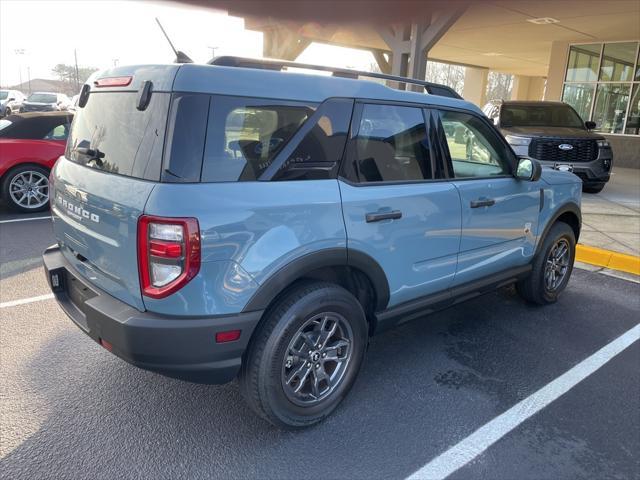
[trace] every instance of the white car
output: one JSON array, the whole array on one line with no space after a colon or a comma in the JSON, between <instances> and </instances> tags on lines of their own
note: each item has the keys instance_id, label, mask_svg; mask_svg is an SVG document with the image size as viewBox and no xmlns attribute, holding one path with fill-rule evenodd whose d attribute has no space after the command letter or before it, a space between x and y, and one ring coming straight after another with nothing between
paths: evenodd
<instances>
[{"instance_id":1,"label":"white car","mask_svg":"<svg viewBox=\"0 0 640 480\"><path fill-rule=\"evenodd\" d=\"M25 97L22 93L16 90L0 90L0 117L8 116L14 113L19 112Z\"/></svg>"}]
</instances>

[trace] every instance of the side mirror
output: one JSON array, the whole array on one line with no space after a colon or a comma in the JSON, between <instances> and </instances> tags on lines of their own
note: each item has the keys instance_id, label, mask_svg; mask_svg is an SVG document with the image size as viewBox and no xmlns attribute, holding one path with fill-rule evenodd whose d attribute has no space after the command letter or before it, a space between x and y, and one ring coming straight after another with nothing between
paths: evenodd
<instances>
[{"instance_id":1,"label":"side mirror","mask_svg":"<svg viewBox=\"0 0 640 480\"><path fill-rule=\"evenodd\" d=\"M540 163L534 159L526 156L518 157L518 160L515 177L520 180L531 181L535 181L539 180L542 172L542 168Z\"/></svg>"},{"instance_id":2,"label":"side mirror","mask_svg":"<svg viewBox=\"0 0 640 480\"><path fill-rule=\"evenodd\" d=\"M590 120L585 122L585 126L588 130L592 130L596 128L596 122Z\"/></svg>"}]
</instances>

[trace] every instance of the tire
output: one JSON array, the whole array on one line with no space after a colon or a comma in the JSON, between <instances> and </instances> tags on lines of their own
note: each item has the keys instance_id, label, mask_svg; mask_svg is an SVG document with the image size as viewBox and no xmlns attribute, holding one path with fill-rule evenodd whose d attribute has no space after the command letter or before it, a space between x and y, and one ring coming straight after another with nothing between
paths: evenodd
<instances>
[{"instance_id":1,"label":"tire","mask_svg":"<svg viewBox=\"0 0 640 480\"><path fill-rule=\"evenodd\" d=\"M247 403L257 414L277 427L292 429L308 427L321 421L331 414L345 397L354 383L364 358L368 336L367 321L361 305L351 293L341 287L330 283L314 282L299 284L293 287L268 310L253 336L245 355L239 378L241 392ZM328 337L323 346L316 328L324 328L336 331ZM317 381L317 392L313 387L314 379L326 376L326 380ZM350 336L348 346L344 339ZM302 355L293 354L294 350Z\"/></svg>"},{"instance_id":2,"label":"tire","mask_svg":"<svg viewBox=\"0 0 640 480\"><path fill-rule=\"evenodd\" d=\"M4 116L6 117L12 114L12 112L10 108L7 108L5 112L4 111Z\"/></svg>"},{"instance_id":3,"label":"tire","mask_svg":"<svg viewBox=\"0 0 640 480\"><path fill-rule=\"evenodd\" d=\"M583 192L592 194L596 194L601 192L604 188L606 184L604 183L600 183L602 184L583 185Z\"/></svg>"},{"instance_id":4,"label":"tire","mask_svg":"<svg viewBox=\"0 0 640 480\"><path fill-rule=\"evenodd\" d=\"M517 283L517 289L520 295L527 301L541 305L555 303L568 284L573 268L575 257L575 234L570 226L562 222L558 222L553 225L543 241L542 246L533 263L533 269L527 278ZM560 260L548 265L548 262L554 248L559 245L563 245L567 247L566 268L560 280L559 273L562 269ZM552 268L555 264L557 286L549 287L546 267ZM555 254L561 253L556 249Z\"/></svg>"},{"instance_id":5,"label":"tire","mask_svg":"<svg viewBox=\"0 0 640 480\"><path fill-rule=\"evenodd\" d=\"M2 181L0 188L0 192L5 203L12 210L19 212L28 213L43 211L49 209L49 183L48 181L49 171L43 167L25 164L14 168L7 173ZM18 190L24 182L20 184L21 180L32 178L32 191L33 197L25 199L23 204L19 203ZM32 207L26 204L32 202Z\"/></svg>"}]
</instances>

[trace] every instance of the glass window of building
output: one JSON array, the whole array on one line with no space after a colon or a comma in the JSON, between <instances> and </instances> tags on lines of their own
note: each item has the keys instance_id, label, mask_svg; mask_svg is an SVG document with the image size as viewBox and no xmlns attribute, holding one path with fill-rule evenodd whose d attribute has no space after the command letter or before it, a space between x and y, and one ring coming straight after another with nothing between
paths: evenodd
<instances>
[{"instance_id":1,"label":"glass window of building","mask_svg":"<svg viewBox=\"0 0 640 480\"><path fill-rule=\"evenodd\" d=\"M615 43L605 44L600 71L600 81L631 81L636 58L637 42L630 42L628 43Z\"/></svg>"},{"instance_id":2,"label":"glass window of building","mask_svg":"<svg viewBox=\"0 0 640 480\"><path fill-rule=\"evenodd\" d=\"M601 50L601 44L587 44L585 45L574 45L570 47L569 57L566 77L566 81L595 81L597 78L597 74Z\"/></svg>"},{"instance_id":3,"label":"glass window of building","mask_svg":"<svg viewBox=\"0 0 640 480\"><path fill-rule=\"evenodd\" d=\"M573 106L583 119L596 121L596 130L608 134L640 135L640 54L639 41L619 42L572 45L569 50L562 100Z\"/></svg>"}]
</instances>

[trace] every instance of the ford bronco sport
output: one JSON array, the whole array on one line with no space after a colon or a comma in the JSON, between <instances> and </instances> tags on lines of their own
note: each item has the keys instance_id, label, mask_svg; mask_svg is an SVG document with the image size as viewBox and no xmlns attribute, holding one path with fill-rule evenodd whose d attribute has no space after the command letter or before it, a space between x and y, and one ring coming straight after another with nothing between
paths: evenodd
<instances>
[{"instance_id":1,"label":"ford bronco sport","mask_svg":"<svg viewBox=\"0 0 640 480\"><path fill-rule=\"evenodd\" d=\"M59 304L80 329L109 351L134 365L174 377L200 382L225 383L237 377L245 399L255 412L279 427L304 427L320 421L335 409L352 386L364 359L368 336L502 285L515 283L524 299L540 304L554 303L569 281L580 227L581 181L571 173L541 168L534 159L519 157L479 109L440 88L440 95L398 90L340 71L331 76L279 71L278 65L265 62L266 68L193 64L120 67L95 74L82 90L65 153L51 173L52 217L57 243L43 253L47 277ZM431 91L427 82L402 79ZM471 152L463 139L474 138Z\"/></svg>"},{"instance_id":2,"label":"ford bronco sport","mask_svg":"<svg viewBox=\"0 0 640 480\"><path fill-rule=\"evenodd\" d=\"M561 102L539 101L509 101L496 100L489 102L482 110L501 131L517 155L527 155L538 160L544 166L571 171L583 180L583 191L590 193L599 193L609 180L613 159L612 150L605 136L589 131L597 126L593 121L583 122L579 115L570 105Z\"/></svg>"}]
</instances>

